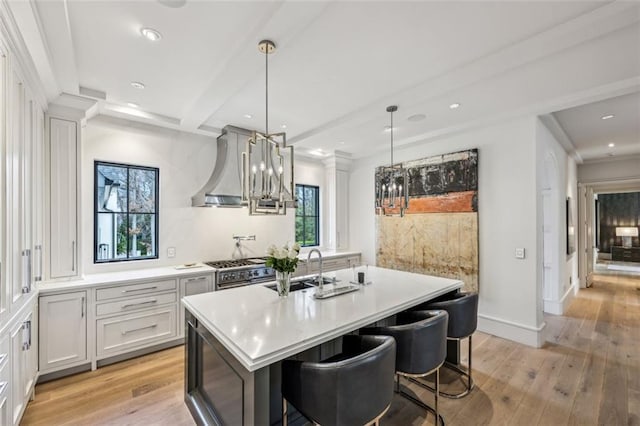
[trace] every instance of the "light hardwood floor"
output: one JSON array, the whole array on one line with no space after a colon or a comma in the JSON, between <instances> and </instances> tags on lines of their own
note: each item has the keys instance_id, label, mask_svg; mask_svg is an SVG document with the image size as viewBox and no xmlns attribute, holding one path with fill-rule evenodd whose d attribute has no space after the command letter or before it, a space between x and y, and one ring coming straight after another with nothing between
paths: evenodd
<instances>
[{"instance_id":1,"label":"light hardwood floor","mask_svg":"<svg viewBox=\"0 0 640 426\"><path fill-rule=\"evenodd\" d=\"M474 335L473 361L476 389L468 396L460 400L441 399L441 411L449 425L640 425L640 278L618 275L598 275L592 288L580 291L565 316L547 316L548 339L544 349L535 349L479 332ZM30 403L23 419L22 425L192 425L193 421L183 402L183 347L179 347L36 386L36 399ZM433 416L425 418L422 411L404 399L395 397L391 408L381 422L385 425L420 425L433 423ZM413 386L409 388L430 404L433 400L433 395ZM453 387L461 385L443 373L443 380Z\"/></svg>"}]
</instances>

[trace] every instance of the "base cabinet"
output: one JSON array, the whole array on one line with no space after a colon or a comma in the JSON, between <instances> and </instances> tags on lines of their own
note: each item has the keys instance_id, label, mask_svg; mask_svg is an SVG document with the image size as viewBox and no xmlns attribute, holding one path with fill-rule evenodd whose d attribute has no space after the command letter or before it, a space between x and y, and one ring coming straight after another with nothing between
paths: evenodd
<instances>
[{"instance_id":1,"label":"base cabinet","mask_svg":"<svg viewBox=\"0 0 640 426\"><path fill-rule=\"evenodd\" d=\"M3 377L0 383L7 382L5 396L0 398L10 402L3 410L8 417L8 425L18 425L28 402L32 396L38 373L37 368L37 336L33 333L38 331L34 326L37 322L37 307L21 315L11 328L8 336L9 340L9 358L5 367L10 366L10 374L5 374L3 368Z\"/></svg>"},{"instance_id":2,"label":"base cabinet","mask_svg":"<svg viewBox=\"0 0 640 426\"><path fill-rule=\"evenodd\" d=\"M40 354L39 359L40 371L44 373L88 362L87 351L87 317L86 313L87 291L69 293L41 296L39 300L40 326Z\"/></svg>"}]
</instances>

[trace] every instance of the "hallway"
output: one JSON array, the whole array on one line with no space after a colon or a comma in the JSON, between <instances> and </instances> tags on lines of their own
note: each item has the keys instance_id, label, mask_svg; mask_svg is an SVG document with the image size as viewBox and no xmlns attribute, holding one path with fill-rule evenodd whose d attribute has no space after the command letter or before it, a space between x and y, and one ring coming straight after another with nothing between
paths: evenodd
<instances>
[{"instance_id":1,"label":"hallway","mask_svg":"<svg viewBox=\"0 0 640 426\"><path fill-rule=\"evenodd\" d=\"M640 425L640 353L637 346L640 333L640 277L616 274L596 275L592 288L580 290L565 316L547 316L547 344L540 350L478 332L474 337L473 365L476 388L469 397L459 400L441 399L441 408L448 425L535 425ZM36 399L29 404L22 425L101 424L189 425L193 422L183 402L183 347L178 347L36 386ZM425 421L423 413L409 402L397 397L381 423L388 425L412 425L433 424L432 415ZM432 402L432 395L412 387L421 398Z\"/></svg>"}]
</instances>

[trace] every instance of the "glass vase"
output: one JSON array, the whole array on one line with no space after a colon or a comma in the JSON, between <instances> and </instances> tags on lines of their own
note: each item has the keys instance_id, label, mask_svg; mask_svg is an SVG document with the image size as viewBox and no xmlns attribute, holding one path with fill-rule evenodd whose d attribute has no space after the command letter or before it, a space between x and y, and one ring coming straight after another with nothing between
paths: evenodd
<instances>
[{"instance_id":1,"label":"glass vase","mask_svg":"<svg viewBox=\"0 0 640 426\"><path fill-rule=\"evenodd\" d=\"M290 289L290 285L291 273L287 272L275 271L276 276L276 280L277 290L279 296L284 298L288 297Z\"/></svg>"}]
</instances>

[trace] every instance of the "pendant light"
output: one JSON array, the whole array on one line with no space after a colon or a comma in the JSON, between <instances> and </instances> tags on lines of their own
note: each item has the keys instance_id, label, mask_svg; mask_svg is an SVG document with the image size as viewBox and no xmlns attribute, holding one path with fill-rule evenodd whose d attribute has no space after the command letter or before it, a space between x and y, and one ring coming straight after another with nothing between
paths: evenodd
<instances>
[{"instance_id":1,"label":"pendant light","mask_svg":"<svg viewBox=\"0 0 640 426\"><path fill-rule=\"evenodd\" d=\"M408 208L409 201L408 192L408 176L407 171L401 164L394 164L393 153L393 135L394 131L393 120L393 113L399 109L396 105L386 107L386 111L390 113L390 141L391 149L390 153L391 157L390 165L378 167L376 171L376 212L378 215L393 216L404 216L405 212Z\"/></svg>"},{"instance_id":2,"label":"pendant light","mask_svg":"<svg viewBox=\"0 0 640 426\"><path fill-rule=\"evenodd\" d=\"M246 149L243 155L243 201L247 203L250 215L285 215L287 204L293 206L295 202L294 195L294 165L293 146L287 146L285 132L269 133L268 96L268 58L276 49L275 43L270 40L262 40L258 45L259 49L265 56L265 132L253 131L246 144Z\"/></svg>"}]
</instances>

